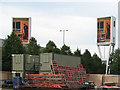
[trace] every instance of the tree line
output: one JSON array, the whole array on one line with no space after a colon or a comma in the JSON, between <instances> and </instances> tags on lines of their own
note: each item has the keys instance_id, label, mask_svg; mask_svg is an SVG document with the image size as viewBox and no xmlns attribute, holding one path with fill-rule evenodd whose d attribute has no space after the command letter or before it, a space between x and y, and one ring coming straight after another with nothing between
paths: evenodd
<instances>
[{"instance_id":1,"label":"tree line","mask_svg":"<svg viewBox=\"0 0 120 90\"><path fill-rule=\"evenodd\" d=\"M8 71L12 70L12 54L22 54L39 55L41 53L54 53L68 55L77 56L81 58L81 64L83 64L83 67L87 70L85 71L89 74L104 74L105 72L105 66L106 68L105 64L103 64L101 60L97 55L98 54L93 54L95 55L91 56L91 53L86 49L84 53L82 55L80 49L76 48L78 49L72 53L70 47L64 44L60 49L58 48L57 47L55 43L52 41L50 39L46 45L46 47L42 48L38 43L37 45L37 40L33 37L30 39L29 44L25 45L27 46L23 46L23 44L22 44L20 39L18 38L14 32L12 32L10 36L9 34L6 39L4 41L2 52L2 70ZM111 67L110 68L114 67L114 60L112 59ZM114 68L113 71L111 68L112 72L114 72ZM114 55L112 54L113 56L111 57L114 57Z\"/></svg>"}]
</instances>

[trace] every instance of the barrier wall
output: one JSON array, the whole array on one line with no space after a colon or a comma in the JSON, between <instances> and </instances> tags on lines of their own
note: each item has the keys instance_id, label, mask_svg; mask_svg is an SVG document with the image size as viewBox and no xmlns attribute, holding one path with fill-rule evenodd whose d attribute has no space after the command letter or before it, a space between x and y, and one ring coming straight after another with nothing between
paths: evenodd
<instances>
[{"instance_id":1,"label":"barrier wall","mask_svg":"<svg viewBox=\"0 0 120 90\"><path fill-rule=\"evenodd\" d=\"M6 80L12 80L12 73L7 71L0 71L0 85Z\"/></svg>"},{"instance_id":2,"label":"barrier wall","mask_svg":"<svg viewBox=\"0 0 120 90\"><path fill-rule=\"evenodd\" d=\"M104 84L104 82L109 82L120 83L120 75L111 75L97 74L89 74L87 75L88 81L94 81L97 87L98 85L98 87Z\"/></svg>"},{"instance_id":3,"label":"barrier wall","mask_svg":"<svg viewBox=\"0 0 120 90\"><path fill-rule=\"evenodd\" d=\"M88 81L94 81L96 85L96 86L100 87L99 86L103 85L104 82L111 82L120 83L120 75L111 75L97 74L87 74ZM7 80L12 80L12 73L11 72L3 71L1 72L0 70L0 79L2 78L2 80L1 79L0 82L1 84L1 81Z\"/></svg>"},{"instance_id":4,"label":"barrier wall","mask_svg":"<svg viewBox=\"0 0 120 90\"><path fill-rule=\"evenodd\" d=\"M1 72L0 70L0 74L1 76L0 77L2 77L2 80L12 80L12 73L7 71L3 71ZM1 73L2 73L2 74L1 75Z\"/></svg>"}]
</instances>

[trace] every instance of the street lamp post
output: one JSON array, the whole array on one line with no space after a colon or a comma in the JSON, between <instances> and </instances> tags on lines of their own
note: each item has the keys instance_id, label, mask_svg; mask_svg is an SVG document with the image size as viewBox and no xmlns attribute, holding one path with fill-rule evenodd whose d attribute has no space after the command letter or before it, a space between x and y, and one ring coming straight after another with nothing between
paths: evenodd
<instances>
[{"instance_id":1,"label":"street lamp post","mask_svg":"<svg viewBox=\"0 0 120 90\"><path fill-rule=\"evenodd\" d=\"M67 30L60 30L60 32L63 32L63 46L65 43L65 31L69 31Z\"/></svg>"}]
</instances>

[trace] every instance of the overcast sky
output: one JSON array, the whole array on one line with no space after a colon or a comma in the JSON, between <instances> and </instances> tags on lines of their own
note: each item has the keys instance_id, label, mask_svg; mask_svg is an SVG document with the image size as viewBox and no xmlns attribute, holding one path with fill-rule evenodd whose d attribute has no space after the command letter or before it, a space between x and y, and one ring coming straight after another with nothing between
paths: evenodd
<instances>
[{"instance_id":1,"label":"overcast sky","mask_svg":"<svg viewBox=\"0 0 120 90\"><path fill-rule=\"evenodd\" d=\"M12 17L31 17L32 20L31 25L31 36L36 38L39 44L43 47L47 44L49 40L50 40L54 41L58 48L61 48L63 44L63 33L59 31L62 30L68 30L65 34L65 44L69 46L70 46L71 50L74 51L78 48L82 51L82 54L87 48L92 54L97 53L98 55L98 50L96 45L97 39L97 18L101 17L110 16L115 16L117 20L118 16L118 0L0 0L0 38L4 39L5 38L12 33ZM115 29L118 30L118 28ZM117 42L117 37L116 40ZM116 47L117 49L117 44Z\"/></svg>"}]
</instances>

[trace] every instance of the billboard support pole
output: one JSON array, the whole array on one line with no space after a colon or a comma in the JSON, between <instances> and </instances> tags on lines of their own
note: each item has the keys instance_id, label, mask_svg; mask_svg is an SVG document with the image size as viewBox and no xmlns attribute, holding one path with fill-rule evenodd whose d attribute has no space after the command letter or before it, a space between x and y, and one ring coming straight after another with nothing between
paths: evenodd
<instances>
[{"instance_id":1,"label":"billboard support pole","mask_svg":"<svg viewBox=\"0 0 120 90\"><path fill-rule=\"evenodd\" d=\"M97 44L99 52L101 58L102 58L101 49L100 51L100 46L98 45Z\"/></svg>"},{"instance_id":2,"label":"billboard support pole","mask_svg":"<svg viewBox=\"0 0 120 90\"><path fill-rule=\"evenodd\" d=\"M110 73L109 69L110 71L109 66L109 62L110 54L114 52L114 44L109 44L109 48L108 57L105 57L105 55L106 55L104 50L103 49L104 55L102 55L100 46L98 45L97 44L99 53L101 59L104 60L106 60L106 70L105 74L110 74L109 71Z\"/></svg>"},{"instance_id":3,"label":"billboard support pole","mask_svg":"<svg viewBox=\"0 0 120 90\"><path fill-rule=\"evenodd\" d=\"M108 74L108 73L109 67L108 69L109 65L109 60L111 52L111 49L112 45L110 43L109 53L106 64L106 74Z\"/></svg>"}]
</instances>

